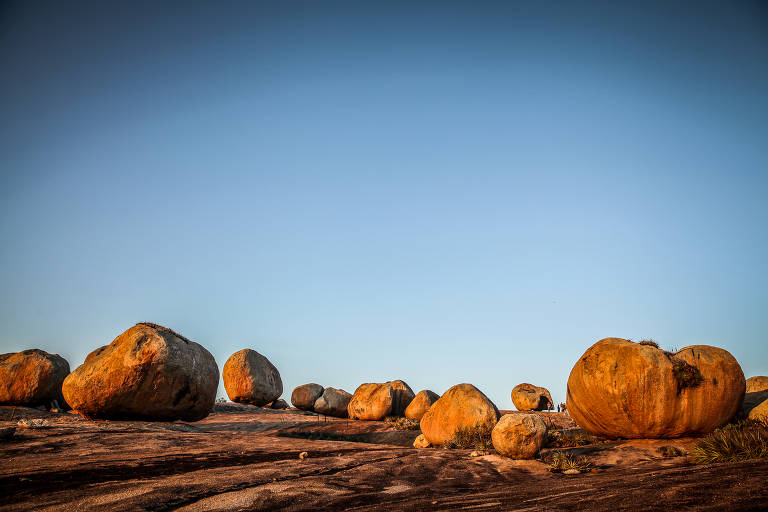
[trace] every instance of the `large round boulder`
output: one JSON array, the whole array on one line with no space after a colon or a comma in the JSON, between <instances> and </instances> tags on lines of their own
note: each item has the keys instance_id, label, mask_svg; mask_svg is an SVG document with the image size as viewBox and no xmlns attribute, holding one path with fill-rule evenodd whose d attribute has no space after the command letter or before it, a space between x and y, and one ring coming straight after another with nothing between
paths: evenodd
<instances>
[{"instance_id":1,"label":"large round boulder","mask_svg":"<svg viewBox=\"0 0 768 512\"><path fill-rule=\"evenodd\" d=\"M511 393L511 398L516 408L520 411L526 411L530 410L541 411L547 409L551 409L553 401L549 392L546 388L537 386L527 383L521 383L514 387Z\"/></svg>"},{"instance_id":2,"label":"large round boulder","mask_svg":"<svg viewBox=\"0 0 768 512\"><path fill-rule=\"evenodd\" d=\"M234 402L259 406L264 406L276 400L283 393L283 384L278 370L266 357L251 349L243 349L232 354L225 363L223 370L223 378L225 389L230 399Z\"/></svg>"},{"instance_id":3,"label":"large round boulder","mask_svg":"<svg viewBox=\"0 0 768 512\"><path fill-rule=\"evenodd\" d=\"M314 411L323 415L343 418L348 416L348 406L353 396L344 390L329 387L324 390L322 395L314 402Z\"/></svg>"},{"instance_id":4,"label":"large round boulder","mask_svg":"<svg viewBox=\"0 0 768 512\"><path fill-rule=\"evenodd\" d=\"M419 392L407 407L404 414L406 418L420 420L429 409L440 397L439 395L430 390L423 390Z\"/></svg>"},{"instance_id":5,"label":"large round boulder","mask_svg":"<svg viewBox=\"0 0 768 512\"><path fill-rule=\"evenodd\" d=\"M519 459L527 459L534 458L543 446L547 437L547 426L541 417L535 414L529 413L525 414L507 414L503 416L493 429L491 435L493 446L498 453L504 456Z\"/></svg>"},{"instance_id":6,"label":"large round boulder","mask_svg":"<svg viewBox=\"0 0 768 512\"><path fill-rule=\"evenodd\" d=\"M574 420L583 428L592 434L613 438L669 438L707 433L729 421L740 409L745 391L745 381L740 365L730 353L717 347L698 345L686 347L673 354L659 349L655 344L635 343L621 338L606 338L596 343L585 352L572 369L567 385L567 409Z\"/></svg>"},{"instance_id":7,"label":"large round boulder","mask_svg":"<svg viewBox=\"0 0 768 512\"><path fill-rule=\"evenodd\" d=\"M748 419L759 420L768 422L768 399L766 399L750 410L748 415Z\"/></svg>"},{"instance_id":8,"label":"large round boulder","mask_svg":"<svg viewBox=\"0 0 768 512\"><path fill-rule=\"evenodd\" d=\"M473 385L465 383L450 387L429 409L422 418L420 424L421 429L427 440L433 445L441 445L452 438L459 428L485 427L490 429L496 424L500 416L497 407L479 390Z\"/></svg>"},{"instance_id":9,"label":"large round boulder","mask_svg":"<svg viewBox=\"0 0 768 512\"><path fill-rule=\"evenodd\" d=\"M194 421L204 418L211 410L215 400L219 376L218 368L213 357L205 348L165 327L150 323L140 323L121 334L113 342L76 369L63 382L63 395L73 409L89 417Z\"/></svg>"},{"instance_id":10,"label":"large round boulder","mask_svg":"<svg viewBox=\"0 0 768 512\"><path fill-rule=\"evenodd\" d=\"M391 415L396 416L404 416L405 411L408 406L415 397L414 393L407 383L401 380L396 380L387 382L393 389L393 402Z\"/></svg>"},{"instance_id":11,"label":"large round boulder","mask_svg":"<svg viewBox=\"0 0 768 512\"><path fill-rule=\"evenodd\" d=\"M40 349L31 349L16 353L0 354L0 405L19 405L32 407L41 405L50 406L51 402L58 401L60 408L65 406L62 396L62 384L70 370L68 362L58 354L50 354Z\"/></svg>"},{"instance_id":12,"label":"large round boulder","mask_svg":"<svg viewBox=\"0 0 768 512\"><path fill-rule=\"evenodd\" d=\"M348 404L347 410L349 418L353 419L377 421L391 415L394 401L394 389L389 383L364 383L357 388Z\"/></svg>"},{"instance_id":13,"label":"large round boulder","mask_svg":"<svg viewBox=\"0 0 768 512\"><path fill-rule=\"evenodd\" d=\"M296 408L307 411L312 411L315 402L324 393L324 387L316 383L309 383L296 387L293 391L291 397L291 402Z\"/></svg>"}]
</instances>

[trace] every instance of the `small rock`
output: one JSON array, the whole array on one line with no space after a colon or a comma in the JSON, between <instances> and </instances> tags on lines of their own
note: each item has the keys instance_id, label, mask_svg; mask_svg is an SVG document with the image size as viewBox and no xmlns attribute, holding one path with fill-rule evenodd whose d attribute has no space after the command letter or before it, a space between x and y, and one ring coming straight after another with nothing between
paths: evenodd
<instances>
[{"instance_id":1,"label":"small rock","mask_svg":"<svg viewBox=\"0 0 768 512\"><path fill-rule=\"evenodd\" d=\"M480 450L475 450L470 453L470 457L478 457L488 455L488 452Z\"/></svg>"},{"instance_id":2,"label":"small rock","mask_svg":"<svg viewBox=\"0 0 768 512\"><path fill-rule=\"evenodd\" d=\"M576 469L570 469L563 471L563 474L569 475L573 475L580 474L580 471Z\"/></svg>"},{"instance_id":3,"label":"small rock","mask_svg":"<svg viewBox=\"0 0 768 512\"><path fill-rule=\"evenodd\" d=\"M425 434L420 434L414 441L413 446L418 449L423 448L428 448L430 445L430 443L424 435Z\"/></svg>"},{"instance_id":4,"label":"small rock","mask_svg":"<svg viewBox=\"0 0 768 512\"><path fill-rule=\"evenodd\" d=\"M591 473L598 473L602 472L602 469L598 468L593 468L591 471Z\"/></svg>"},{"instance_id":5,"label":"small rock","mask_svg":"<svg viewBox=\"0 0 768 512\"><path fill-rule=\"evenodd\" d=\"M304 459L309 457L309 456L308 452L304 451L299 454L299 458L300 460L304 460Z\"/></svg>"}]
</instances>

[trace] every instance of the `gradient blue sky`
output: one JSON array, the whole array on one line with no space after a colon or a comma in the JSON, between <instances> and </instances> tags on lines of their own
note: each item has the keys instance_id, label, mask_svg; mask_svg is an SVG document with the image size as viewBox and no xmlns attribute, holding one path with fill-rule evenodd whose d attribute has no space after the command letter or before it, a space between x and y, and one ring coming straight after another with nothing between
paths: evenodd
<instances>
[{"instance_id":1,"label":"gradient blue sky","mask_svg":"<svg viewBox=\"0 0 768 512\"><path fill-rule=\"evenodd\" d=\"M587 347L602 337L653 338L666 348L708 343L726 348L739 360L747 376L768 372L768 9L763 2L580 2L477 2L428 4L351 2L195 2L5 2L0 7L0 353L34 347L65 355L74 369L91 352L140 320L165 324L210 349L221 369L229 354L248 346L267 356L281 371L287 399L294 386L311 381L352 391L362 382L403 378L417 391L428 387L439 393L459 382L474 383L504 409L511 408L510 388L525 381L548 387L556 401L563 401L569 369Z\"/></svg>"}]
</instances>

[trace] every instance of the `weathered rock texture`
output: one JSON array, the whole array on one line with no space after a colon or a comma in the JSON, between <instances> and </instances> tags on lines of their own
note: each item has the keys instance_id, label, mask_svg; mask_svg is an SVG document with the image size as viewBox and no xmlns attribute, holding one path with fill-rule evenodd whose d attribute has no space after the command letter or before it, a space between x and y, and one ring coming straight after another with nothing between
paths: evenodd
<instances>
[{"instance_id":1,"label":"weathered rock texture","mask_svg":"<svg viewBox=\"0 0 768 512\"><path fill-rule=\"evenodd\" d=\"M729 421L740 410L745 390L745 380L740 366L730 353L720 348L701 345L690 346L672 354L650 345L643 345L619 338L605 338L590 347L572 369L568 382L567 407L570 414L581 427L593 434L607 437L642 438L668 438L707 433Z\"/></svg>"},{"instance_id":2,"label":"weathered rock texture","mask_svg":"<svg viewBox=\"0 0 768 512\"><path fill-rule=\"evenodd\" d=\"M494 448L502 455L513 458L520 459L534 458L544 445L547 437L547 427L544 421L540 416L533 414L508 414L503 416L493 429L491 435Z\"/></svg>"},{"instance_id":3,"label":"weathered rock texture","mask_svg":"<svg viewBox=\"0 0 768 512\"><path fill-rule=\"evenodd\" d=\"M387 382L393 389L393 402L391 415L396 416L404 416L405 411L408 406L415 397L414 393L407 383L401 380L396 380Z\"/></svg>"},{"instance_id":4,"label":"weathered rock texture","mask_svg":"<svg viewBox=\"0 0 768 512\"><path fill-rule=\"evenodd\" d=\"M68 361L56 354L50 354L40 349L31 349L16 353L0 354L0 404L4 405L49 406L52 401L56 400L61 407L65 406L61 390L63 381L70 371Z\"/></svg>"},{"instance_id":5,"label":"weathered rock texture","mask_svg":"<svg viewBox=\"0 0 768 512\"><path fill-rule=\"evenodd\" d=\"M98 348L94 350L87 355L85 359L85 362L87 362L91 359L99 355L105 350L107 349L109 345L105 345Z\"/></svg>"},{"instance_id":6,"label":"weathered rock texture","mask_svg":"<svg viewBox=\"0 0 768 512\"><path fill-rule=\"evenodd\" d=\"M392 410L394 401L394 389L389 383L364 383L357 388L348 405L348 414L350 419L371 420L381 420L392 414Z\"/></svg>"},{"instance_id":7,"label":"weathered rock texture","mask_svg":"<svg viewBox=\"0 0 768 512\"><path fill-rule=\"evenodd\" d=\"M530 410L541 411L551 407L553 403L550 393L546 388L537 386L527 383L521 383L514 387L511 393L511 398L516 408L520 411L525 411Z\"/></svg>"},{"instance_id":8,"label":"weathered rock texture","mask_svg":"<svg viewBox=\"0 0 768 512\"><path fill-rule=\"evenodd\" d=\"M406 418L420 420L429 409L440 397L439 395L429 390L423 390L419 392L407 407L404 414Z\"/></svg>"},{"instance_id":9,"label":"weathered rock texture","mask_svg":"<svg viewBox=\"0 0 768 512\"><path fill-rule=\"evenodd\" d=\"M251 349L243 349L231 355L224 365L223 372L223 378L225 389L230 399L234 402L264 406L277 399L283 393L283 384L278 370L266 357Z\"/></svg>"},{"instance_id":10,"label":"weathered rock texture","mask_svg":"<svg viewBox=\"0 0 768 512\"><path fill-rule=\"evenodd\" d=\"M746 393L758 392L768 390L768 376L754 376L746 379Z\"/></svg>"},{"instance_id":11,"label":"weathered rock texture","mask_svg":"<svg viewBox=\"0 0 768 512\"><path fill-rule=\"evenodd\" d=\"M343 418L348 416L348 406L353 396L344 390L329 387L324 390L322 395L314 402L314 411L324 415Z\"/></svg>"},{"instance_id":12,"label":"weathered rock texture","mask_svg":"<svg viewBox=\"0 0 768 512\"><path fill-rule=\"evenodd\" d=\"M768 421L768 398L756 406L749 411L748 418L758 420Z\"/></svg>"},{"instance_id":13,"label":"weathered rock texture","mask_svg":"<svg viewBox=\"0 0 768 512\"><path fill-rule=\"evenodd\" d=\"M109 418L123 418L196 421L206 416L214 404L218 384L219 372L213 356L203 347L164 327L149 323L140 323L124 332L97 354L92 353L90 358L67 377L63 384L63 395L72 408L87 416Z\"/></svg>"},{"instance_id":14,"label":"weathered rock texture","mask_svg":"<svg viewBox=\"0 0 768 512\"><path fill-rule=\"evenodd\" d=\"M296 408L308 411L312 411L316 400L324 393L324 387L316 383L309 383L296 387L293 391L291 397L291 402Z\"/></svg>"},{"instance_id":15,"label":"weathered rock texture","mask_svg":"<svg viewBox=\"0 0 768 512\"><path fill-rule=\"evenodd\" d=\"M471 384L464 383L454 386L447 391L433 404L422 418L420 424L423 433L432 445L441 445L452 438L458 428L469 428L481 425L492 427L496 424L500 416L497 408L483 393Z\"/></svg>"}]
</instances>

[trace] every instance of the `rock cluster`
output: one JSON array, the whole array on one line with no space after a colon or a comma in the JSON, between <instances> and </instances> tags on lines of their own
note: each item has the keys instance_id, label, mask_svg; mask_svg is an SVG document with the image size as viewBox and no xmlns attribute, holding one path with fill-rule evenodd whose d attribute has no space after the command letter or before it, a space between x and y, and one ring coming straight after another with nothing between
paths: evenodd
<instances>
[{"instance_id":1,"label":"rock cluster","mask_svg":"<svg viewBox=\"0 0 768 512\"><path fill-rule=\"evenodd\" d=\"M411 388L402 379L383 383L366 383L359 386L353 395L347 407L349 418L354 419L379 421L388 416L403 416L407 408L415 396Z\"/></svg>"},{"instance_id":2,"label":"rock cluster","mask_svg":"<svg viewBox=\"0 0 768 512\"><path fill-rule=\"evenodd\" d=\"M43 405L49 407L54 400L62 407L66 405L62 396L62 383L69 373L70 369L68 362L58 354L50 354L40 349L31 349L16 353L0 354L0 405L19 405L33 407Z\"/></svg>"},{"instance_id":3,"label":"rock cluster","mask_svg":"<svg viewBox=\"0 0 768 512\"><path fill-rule=\"evenodd\" d=\"M746 386L741 367L729 352L716 347L700 345L686 347L673 354L664 351L653 345L637 343L618 338L606 338L591 346L578 361L570 373L567 389L567 409L574 420L583 428L592 434L614 438L668 438L707 433L729 421L741 408Z\"/></svg>"},{"instance_id":4,"label":"rock cluster","mask_svg":"<svg viewBox=\"0 0 768 512\"><path fill-rule=\"evenodd\" d=\"M514 387L511 393L511 398L516 408L520 411L526 411L530 410L541 411L552 407L553 402L549 391L545 388L526 383L521 383Z\"/></svg>"},{"instance_id":5,"label":"rock cluster","mask_svg":"<svg viewBox=\"0 0 768 512\"><path fill-rule=\"evenodd\" d=\"M316 383L309 383L296 387L292 394L291 401L294 406L300 409L308 411L316 412L323 415L343 418L348 416L347 407L353 395L344 390L330 387L326 388Z\"/></svg>"},{"instance_id":6,"label":"rock cluster","mask_svg":"<svg viewBox=\"0 0 768 512\"><path fill-rule=\"evenodd\" d=\"M223 378L225 389L229 397L233 402L256 405L261 407L271 403L281 396L283 390L283 386L279 371L266 357L251 349L243 349L231 355L224 365L223 372Z\"/></svg>"},{"instance_id":7,"label":"rock cluster","mask_svg":"<svg viewBox=\"0 0 768 512\"><path fill-rule=\"evenodd\" d=\"M122 333L112 343L89 354L87 360L64 379L62 390L65 399L72 408L88 417L196 421L208 415L215 401L219 372L214 358L205 348L165 327L150 323L140 323Z\"/></svg>"},{"instance_id":8,"label":"rock cluster","mask_svg":"<svg viewBox=\"0 0 768 512\"><path fill-rule=\"evenodd\" d=\"M481 427L492 428L498 422L500 414L496 406L479 390L473 385L465 383L453 386L442 395L429 409L422 418L420 424L422 432L431 445L441 445L452 438L458 428L468 428Z\"/></svg>"}]
</instances>

